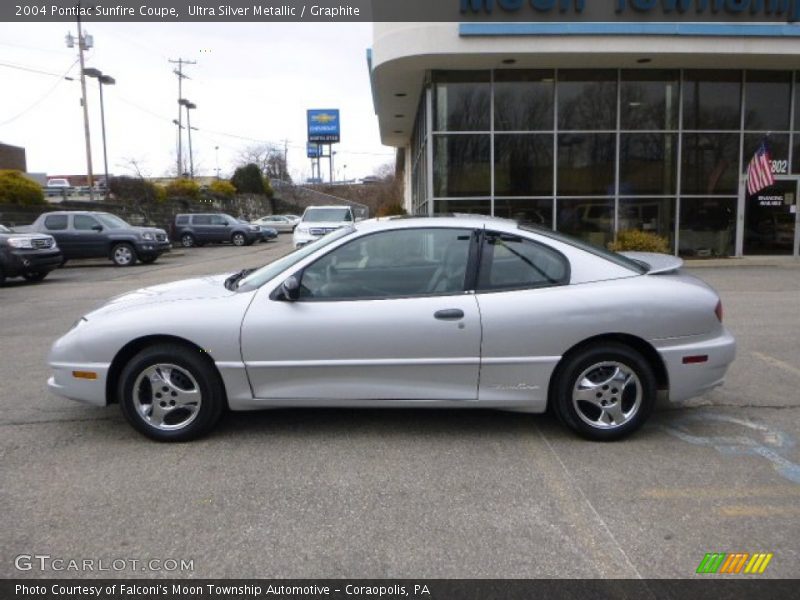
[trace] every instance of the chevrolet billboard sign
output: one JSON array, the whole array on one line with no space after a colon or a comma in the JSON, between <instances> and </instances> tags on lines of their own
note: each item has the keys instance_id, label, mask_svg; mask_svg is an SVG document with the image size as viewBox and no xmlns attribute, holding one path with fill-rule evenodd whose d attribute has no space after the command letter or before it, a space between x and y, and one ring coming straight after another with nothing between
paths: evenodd
<instances>
[{"instance_id":1,"label":"chevrolet billboard sign","mask_svg":"<svg viewBox=\"0 0 800 600\"><path fill-rule=\"evenodd\" d=\"M338 109L311 109L307 111L308 127L308 142L328 144L340 142L340 122Z\"/></svg>"}]
</instances>

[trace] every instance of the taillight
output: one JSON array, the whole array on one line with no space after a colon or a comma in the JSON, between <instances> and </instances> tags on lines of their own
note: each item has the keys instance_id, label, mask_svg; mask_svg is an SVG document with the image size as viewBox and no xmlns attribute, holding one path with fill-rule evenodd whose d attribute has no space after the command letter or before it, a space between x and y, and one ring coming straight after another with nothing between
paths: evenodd
<instances>
[{"instance_id":1,"label":"taillight","mask_svg":"<svg viewBox=\"0 0 800 600\"><path fill-rule=\"evenodd\" d=\"M723 309L722 305L721 300L718 300L714 311L716 316L720 323L724 322L723 321Z\"/></svg>"}]
</instances>

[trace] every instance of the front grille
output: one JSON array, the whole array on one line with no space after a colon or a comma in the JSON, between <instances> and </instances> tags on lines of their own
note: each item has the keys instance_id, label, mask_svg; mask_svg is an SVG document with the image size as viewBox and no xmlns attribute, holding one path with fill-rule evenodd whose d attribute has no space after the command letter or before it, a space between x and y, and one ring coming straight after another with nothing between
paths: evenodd
<instances>
[{"instance_id":1,"label":"front grille","mask_svg":"<svg viewBox=\"0 0 800 600\"><path fill-rule=\"evenodd\" d=\"M309 233L316 236L321 236L336 230L338 228L330 227L325 228L310 228Z\"/></svg>"},{"instance_id":2,"label":"front grille","mask_svg":"<svg viewBox=\"0 0 800 600\"><path fill-rule=\"evenodd\" d=\"M49 238L33 238L32 241L32 247L36 249L42 249L51 248L53 245L53 240Z\"/></svg>"}]
</instances>

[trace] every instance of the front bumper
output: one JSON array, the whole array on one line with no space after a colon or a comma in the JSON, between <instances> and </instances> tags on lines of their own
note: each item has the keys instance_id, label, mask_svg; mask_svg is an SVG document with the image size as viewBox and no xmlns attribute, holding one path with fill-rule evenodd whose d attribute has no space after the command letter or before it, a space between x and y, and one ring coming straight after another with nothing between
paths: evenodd
<instances>
[{"instance_id":1,"label":"front bumper","mask_svg":"<svg viewBox=\"0 0 800 600\"><path fill-rule=\"evenodd\" d=\"M7 276L14 277L25 273L44 272L48 272L57 268L62 264L63 258L62 252L58 248L45 250L33 249L15 249L3 254L2 265L3 269Z\"/></svg>"},{"instance_id":2,"label":"front bumper","mask_svg":"<svg viewBox=\"0 0 800 600\"><path fill-rule=\"evenodd\" d=\"M135 243L135 248L138 255L159 255L171 251L171 243L169 240L161 241L156 241L140 240Z\"/></svg>"},{"instance_id":3,"label":"front bumper","mask_svg":"<svg viewBox=\"0 0 800 600\"><path fill-rule=\"evenodd\" d=\"M49 390L55 394L69 399L86 403L97 406L106 406L107 402L106 393L106 385L108 373L110 367L110 363L73 363L51 362L50 366L53 372L47 383ZM96 379L89 379L76 377L74 373L95 373Z\"/></svg>"},{"instance_id":4,"label":"front bumper","mask_svg":"<svg viewBox=\"0 0 800 600\"><path fill-rule=\"evenodd\" d=\"M302 246L315 241L321 237L321 235L313 235L309 233L303 232L298 231L300 230L295 230L293 234L293 244L295 248Z\"/></svg>"},{"instance_id":5,"label":"front bumper","mask_svg":"<svg viewBox=\"0 0 800 600\"><path fill-rule=\"evenodd\" d=\"M700 336L667 340L660 340L655 346L665 364L669 381L669 401L674 402L681 402L700 395L722 384L726 373L735 356L736 344L734 336L723 326L720 333L709 336ZM705 361L684 363L686 357L707 357Z\"/></svg>"}]
</instances>

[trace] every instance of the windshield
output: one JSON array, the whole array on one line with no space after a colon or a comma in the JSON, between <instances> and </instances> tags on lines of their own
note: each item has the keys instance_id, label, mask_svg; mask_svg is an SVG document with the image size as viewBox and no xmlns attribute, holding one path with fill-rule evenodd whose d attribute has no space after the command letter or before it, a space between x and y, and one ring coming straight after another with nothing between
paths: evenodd
<instances>
[{"instance_id":1,"label":"windshield","mask_svg":"<svg viewBox=\"0 0 800 600\"><path fill-rule=\"evenodd\" d=\"M96 215L99 220L107 227L112 229L127 228L131 226L122 219L116 216L111 214L102 213Z\"/></svg>"},{"instance_id":2,"label":"windshield","mask_svg":"<svg viewBox=\"0 0 800 600\"><path fill-rule=\"evenodd\" d=\"M350 210L347 208L340 209L336 208L327 208L325 209L311 209L306 211L302 220L305 222L329 222L352 221Z\"/></svg>"},{"instance_id":3,"label":"windshield","mask_svg":"<svg viewBox=\"0 0 800 600\"><path fill-rule=\"evenodd\" d=\"M303 246L291 253L251 273L239 282L238 289L253 289L259 287L319 249L324 247L354 232L355 228L350 227L338 229L324 236L313 242Z\"/></svg>"},{"instance_id":4,"label":"windshield","mask_svg":"<svg viewBox=\"0 0 800 600\"><path fill-rule=\"evenodd\" d=\"M520 225L519 229L533 232L570 245L610 261L620 266L627 268L640 274L644 274L648 271L648 267L623 255L586 242L578 238L566 235L562 233L540 227L529 225Z\"/></svg>"},{"instance_id":5,"label":"windshield","mask_svg":"<svg viewBox=\"0 0 800 600\"><path fill-rule=\"evenodd\" d=\"M12 231L6 227L0 224L0 232L5 233L12 233Z\"/></svg>"}]
</instances>

